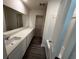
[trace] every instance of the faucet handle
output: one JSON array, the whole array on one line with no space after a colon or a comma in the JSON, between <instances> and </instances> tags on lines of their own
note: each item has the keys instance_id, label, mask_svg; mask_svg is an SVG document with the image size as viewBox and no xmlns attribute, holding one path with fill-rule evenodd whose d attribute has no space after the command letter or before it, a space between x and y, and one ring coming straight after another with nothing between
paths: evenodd
<instances>
[{"instance_id":1,"label":"faucet handle","mask_svg":"<svg viewBox=\"0 0 79 59\"><path fill-rule=\"evenodd\" d=\"M3 38L6 40L8 40L9 36L7 35L3 35Z\"/></svg>"}]
</instances>

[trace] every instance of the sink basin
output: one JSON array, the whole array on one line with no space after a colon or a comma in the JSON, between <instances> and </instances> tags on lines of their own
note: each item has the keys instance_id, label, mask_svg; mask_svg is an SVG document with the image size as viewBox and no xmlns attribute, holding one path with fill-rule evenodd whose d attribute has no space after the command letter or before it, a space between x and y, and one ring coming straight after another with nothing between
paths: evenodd
<instances>
[{"instance_id":1,"label":"sink basin","mask_svg":"<svg viewBox=\"0 0 79 59\"><path fill-rule=\"evenodd\" d=\"M20 37L15 37L11 38L11 40L18 40L22 38Z\"/></svg>"},{"instance_id":2,"label":"sink basin","mask_svg":"<svg viewBox=\"0 0 79 59\"><path fill-rule=\"evenodd\" d=\"M9 40L5 40L5 45L10 45L8 44L13 45L16 40L20 40L22 38L20 37L14 37Z\"/></svg>"},{"instance_id":3,"label":"sink basin","mask_svg":"<svg viewBox=\"0 0 79 59\"><path fill-rule=\"evenodd\" d=\"M5 40L5 45L9 45L10 43L14 41L15 40Z\"/></svg>"},{"instance_id":4,"label":"sink basin","mask_svg":"<svg viewBox=\"0 0 79 59\"><path fill-rule=\"evenodd\" d=\"M10 43L10 46L14 45L16 42L14 41Z\"/></svg>"}]
</instances>

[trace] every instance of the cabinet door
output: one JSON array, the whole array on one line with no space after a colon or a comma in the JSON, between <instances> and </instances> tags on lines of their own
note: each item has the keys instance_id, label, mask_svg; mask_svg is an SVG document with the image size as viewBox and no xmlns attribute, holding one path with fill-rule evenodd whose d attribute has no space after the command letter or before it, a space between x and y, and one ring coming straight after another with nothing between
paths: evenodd
<instances>
[{"instance_id":1,"label":"cabinet door","mask_svg":"<svg viewBox=\"0 0 79 59\"><path fill-rule=\"evenodd\" d=\"M26 41L27 49L29 45L29 43L30 39L29 41L29 36L28 34Z\"/></svg>"},{"instance_id":2,"label":"cabinet door","mask_svg":"<svg viewBox=\"0 0 79 59\"><path fill-rule=\"evenodd\" d=\"M15 48L13 52L12 50L12 52L9 56L8 58L11 59L21 59L22 53L22 45L17 45L19 46Z\"/></svg>"},{"instance_id":3,"label":"cabinet door","mask_svg":"<svg viewBox=\"0 0 79 59\"><path fill-rule=\"evenodd\" d=\"M22 56L23 57L26 51L27 47L26 43L26 39L24 39L22 43L22 54L21 52Z\"/></svg>"},{"instance_id":4,"label":"cabinet door","mask_svg":"<svg viewBox=\"0 0 79 59\"><path fill-rule=\"evenodd\" d=\"M28 47L31 42L31 41L33 37L33 30L27 37L26 41L27 47Z\"/></svg>"}]
</instances>

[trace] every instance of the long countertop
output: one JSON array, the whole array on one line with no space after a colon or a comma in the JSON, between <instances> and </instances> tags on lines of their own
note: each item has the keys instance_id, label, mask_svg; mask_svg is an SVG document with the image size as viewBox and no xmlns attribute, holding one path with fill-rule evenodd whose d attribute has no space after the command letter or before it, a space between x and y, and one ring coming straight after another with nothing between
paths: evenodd
<instances>
[{"instance_id":1,"label":"long countertop","mask_svg":"<svg viewBox=\"0 0 79 59\"><path fill-rule=\"evenodd\" d=\"M9 37L11 38L16 37L20 37L22 38L18 40L14 40L13 43L15 44L11 45L12 44L6 45L7 56L20 44L29 34L30 33L33 31L33 28L26 28L28 29L23 29L23 30L18 32L11 36Z\"/></svg>"},{"instance_id":2,"label":"long countertop","mask_svg":"<svg viewBox=\"0 0 79 59\"><path fill-rule=\"evenodd\" d=\"M10 36L17 32L18 32L24 29L22 26L21 28L19 28L12 30L5 32L2 34L5 35Z\"/></svg>"}]
</instances>

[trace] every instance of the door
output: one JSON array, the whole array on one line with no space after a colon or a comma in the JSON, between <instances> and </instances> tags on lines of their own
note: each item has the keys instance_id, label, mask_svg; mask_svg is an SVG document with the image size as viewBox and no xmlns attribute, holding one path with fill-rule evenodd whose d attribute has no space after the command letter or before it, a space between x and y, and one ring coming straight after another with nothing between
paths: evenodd
<instances>
[{"instance_id":1,"label":"door","mask_svg":"<svg viewBox=\"0 0 79 59\"><path fill-rule=\"evenodd\" d=\"M43 34L44 24L45 21L44 16L37 15L36 17L35 30L35 36L40 37L42 37Z\"/></svg>"}]
</instances>

